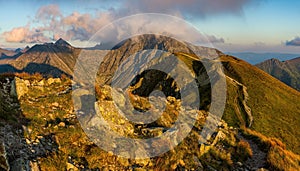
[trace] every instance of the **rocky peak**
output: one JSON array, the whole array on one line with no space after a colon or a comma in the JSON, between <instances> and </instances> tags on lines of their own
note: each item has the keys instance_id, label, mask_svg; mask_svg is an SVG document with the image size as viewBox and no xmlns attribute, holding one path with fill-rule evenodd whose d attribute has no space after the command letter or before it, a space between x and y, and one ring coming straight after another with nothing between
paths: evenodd
<instances>
[{"instance_id":1,"label":"rocky peak","mask_svg":"<svg viewBox=\"0 0 300 171\"><path fill-rule=\"evenodd\" d=\"M59 39L55 42L55 45L60 46L71 47L71 46L68 42L61 38Z\"/></svg>"},{"instance_id":2,"label":"rocky peak","mask_svg":"<svg viewBox=\"0 0 300 171\"><path fill-rule=\"evenodd\" d=\"M119 43L115 46L108 53L104 58L102 64L101 62L99 73L103 75L110 75L115 72L118 67L121 63L129 58L128 60L134 64L135 60L129 57L140 58L144 58L141 52L145 50L149 52L152 51L154 56L159 51L167 52L175 54L176 53L182 53L193 54L197 53L202 55L198 57L200 57L213 59L218 57L222 53L219 51L213 48L198 46L193 45L186 42L183 42L170 37L159 35L149 34L141 35L127 39ZM110 78L103 78L104 82L110 83Z\"/></svg>"},{"instance_id":3,"label":"rocky peak","mask_svg":"<svg viewBox=\"0 0 300 171\"><path fill-rule=\"evenodd\" d=\"M271 63L276 64L282 63L281 62L281 61L275 58L272 58L270 59Z\"/></svg>"}]
</instances>

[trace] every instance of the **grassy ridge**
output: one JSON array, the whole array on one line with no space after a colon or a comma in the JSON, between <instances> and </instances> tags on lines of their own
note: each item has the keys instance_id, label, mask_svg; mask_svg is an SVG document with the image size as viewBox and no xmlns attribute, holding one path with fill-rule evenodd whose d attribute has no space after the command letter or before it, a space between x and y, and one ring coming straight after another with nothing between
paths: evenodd
<instances>
[{"instance_id":1,"label":"grassy ridge","mask_svg":"<svg viewBox=\"0 0 300 171\"><path fill-rule=\"evenodd\" d=\"M252 113L254 118L253 126L251 128L256 131L260 132L266 136L278 138L286 144L288 149L300 155L300 131L299 133L300 125L300 93L255 67L245 62L229 56L222 56L221 60L225 65L225 73L234 79L244 84L248 88L247 90L249 95L248 106L252 109ZM236 124L238 121L233 114L233 118L229 118L229 113L234 114L230 105L226 109L224 118L230 121L231 124ZM232 97L235 93L233 88L228 85L228 100L227 104L231 104Z\"/></svg>"}]
</instances>

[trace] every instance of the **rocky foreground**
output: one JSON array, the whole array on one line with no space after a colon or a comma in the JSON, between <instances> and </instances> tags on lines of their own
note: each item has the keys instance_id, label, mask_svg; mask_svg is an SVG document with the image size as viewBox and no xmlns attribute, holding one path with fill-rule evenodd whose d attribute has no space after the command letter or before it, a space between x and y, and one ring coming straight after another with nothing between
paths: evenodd
<instances>
[{"instance_id":1,"label":"rocky foreground","mask_svg":"<svg viewBox=\"0 0 300 171\"><path fill-rule=\"evenodd\" d=\"M197 122L188 136L176 147L172 150L159 156L147 159L130 159L114 156L113 151L119 149L125 149L130 147L120 147L116 146L111 152L107 152L101 149L92 142L83 131L77 119L76 114L81 111L75 111L71 99L72 82L67 78L62 79L58 78L54 79L34 78L32 76L25 78L3 78L1 81L1 104L9 108L4 109L9 117L2 116L0 130L0 138L2 142L1 149L1 168L5 170L41 170L150 170L159 170L168 168L168 170L254 170L269 166L266 162L266 153L259 149L255 143L242 135L237 129L230 127L223 120L218 124L218 128L209 140L204 144L199 144L200 133L207 114L205 111L197 111L198 115ZM123 119L118 114L112 104L112 99L110 93L111 89L108 85L101 89L97 103L100 109L105 112L104 118L116 124L128 128L119 130L117 126L112 129L125 136L137 138L147 138L161 135L174 122L174 118L167 116L175 116L181 101L171 97L164 99L158 99L167 104L164 117L155 122L155 124L149 126L135 125ZM139 108L144 108L148 106L143 98L136 97L132 104L140 104ZM86 119L87 124L92 124L95 116ZM258 165L255 153L261 152ZM114 143L108 142L105 138L98 140L104 143ZM121 97L122 103L126 105L126 99ZM86 94L81 91L81 95Z\"/></svg>"}]
</instances>

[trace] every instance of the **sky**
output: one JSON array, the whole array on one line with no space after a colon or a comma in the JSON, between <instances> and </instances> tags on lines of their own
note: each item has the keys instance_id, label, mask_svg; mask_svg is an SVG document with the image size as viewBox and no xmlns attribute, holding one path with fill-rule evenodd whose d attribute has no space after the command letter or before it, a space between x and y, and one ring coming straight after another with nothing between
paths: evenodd
<instances>
[{"instance_id":1,"label":"sky","mask_svg":"<svg viewBox=\"0 0 300 171\"><path fill-rule=\"evenodd\" d=\"M12 0L8 1L0 0L0 48L15 48L29 46L37 43L52 42L59 38L63 38L75 46L83 46L85 41L87 41L100 29L106 25L120 18L136 14L145 13L163 13L181 18L193 25L202 33L210 37L213 46L225 52L269 52L292 53L300 53L300 1L296 0L186 0L83 0L21 0L23 1Z\"/></svg>"}]
</instances>

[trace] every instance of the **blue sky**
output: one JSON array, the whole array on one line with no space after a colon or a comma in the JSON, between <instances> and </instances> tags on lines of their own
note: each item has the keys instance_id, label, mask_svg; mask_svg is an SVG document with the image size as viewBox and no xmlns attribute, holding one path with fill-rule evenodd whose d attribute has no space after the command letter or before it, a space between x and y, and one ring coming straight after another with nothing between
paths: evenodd
<instances>
[{"instance_id":1,"label":"blue sky","mask_svg":"<svg viewBox=\"0 0 300 171\"><path fill-rule=\"evenodd\" d=\"M47 1L33 0L15 1L17 0L4 1L0 0L1 11L0 12L0 47L5 48L18 47L51 41L55 41L58 37L62 37L69 41L76 46L80 46L83 41L87 40L101 27L118 18L142 12L152 12L165 13L182 17L195 26L203 33L214 36L225 41L214 42L214 46L224 51L276 52L295 53L300 53L300 34L300 1L294 0L218 0L214 1L206 0L164 0L166 1L156 0L149 1L141 0L99 0L83 0Z\"/></svg>"}]
</instances>

